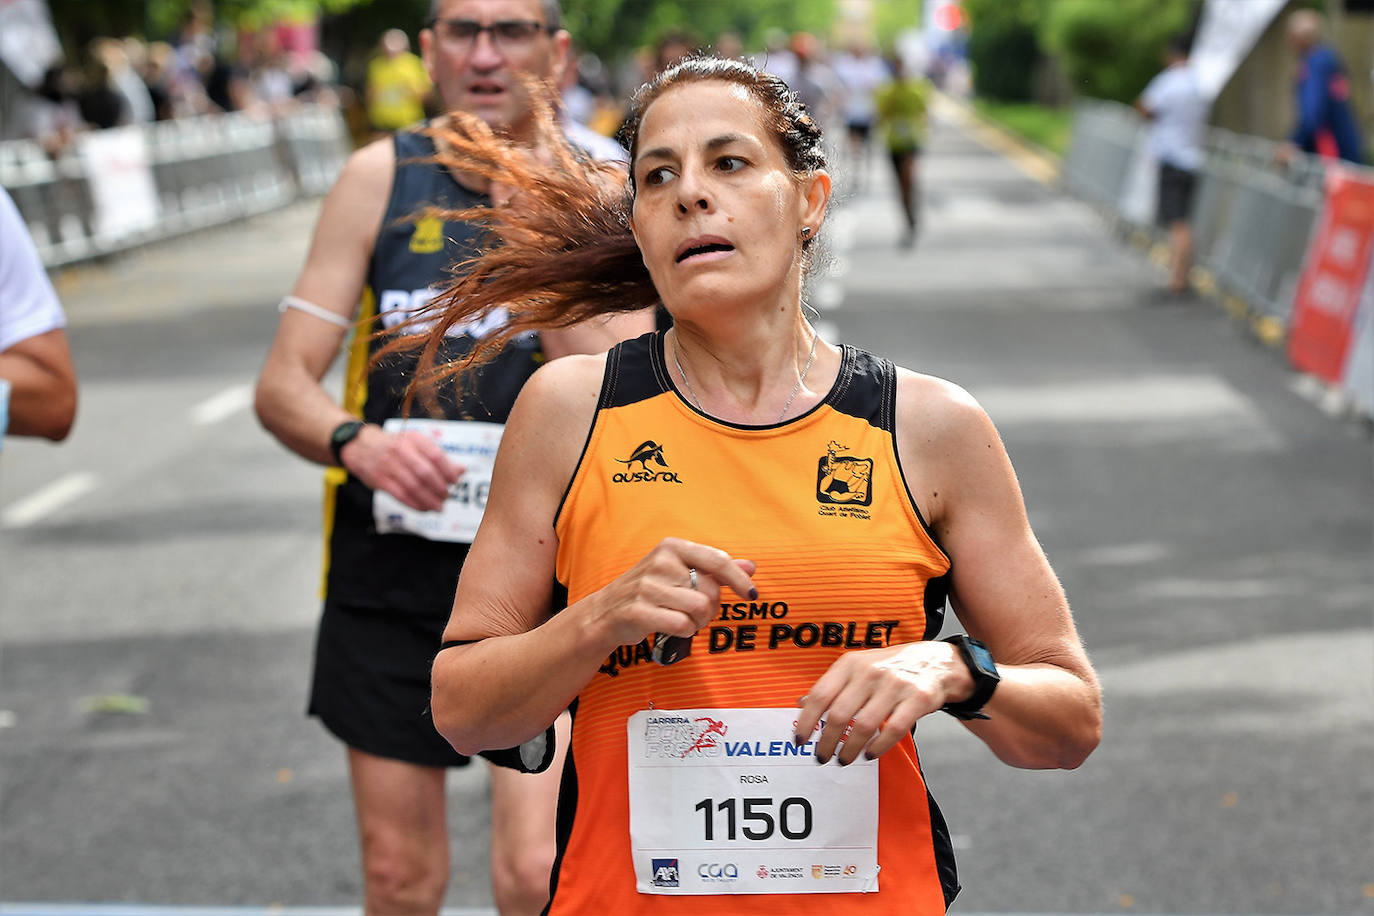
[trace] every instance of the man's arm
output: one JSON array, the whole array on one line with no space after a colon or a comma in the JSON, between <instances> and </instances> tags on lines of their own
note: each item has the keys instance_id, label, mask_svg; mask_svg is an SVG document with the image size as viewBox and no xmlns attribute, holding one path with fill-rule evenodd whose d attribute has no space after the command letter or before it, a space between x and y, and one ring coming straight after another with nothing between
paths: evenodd
<instances>
[{"instance_id":1,"label":"man's arm","mask_svg":"<svg viewBox=\"0 0 1374 916\"><path fill-rule=\"evenodd\" d=\"M388 141L378 141L352 155L322 205L307 260L290 294L351 322L362 292L368 264L389 193L394 156ZM348 328L294 308L283 312L276 335L259 378L255 398L256 411L263 425L288 447L309 460L324 464L333 463L328 440L332 430L351 415L322 388L321 381L343 344Z\"/></svg>"},{"instance_id":2,"label":"man's arm","mask_svg":"<svg viewBox=\"0 0 1374 916\"><path fill-rule=\"evenodd\" d=\"M385 214L394 168L394 152L389 138L373 143L354 154L323 204L306 264L292 291L292 295L340 317L345 322L352 319L363 288L378 229ZM348 327L298 309L286 309L256 387L255 409L262 424L289 448L308 459L323 464L334 464L329 438L335 427L353 417L322 388L321 380L341 348ZM394 435L370 424L340 451L343 466L370 488L385 490L407 505L422 510L437 510L446 499L448 487L461 473L436 444L417 434Z\"/></svg>"},{"instance_id":3,"label":"man's arm","mask_svg":"<svg viewBox=\"0 0 1374 916\"><path fill-rule=\"evenodd\" d=\"M74 421L77 401L77 380L65 331L59 328L21 340L0 354L0 377L10 382L8 435L40 436L57 442L66 438Z\"/></svg>"}]
</instances>

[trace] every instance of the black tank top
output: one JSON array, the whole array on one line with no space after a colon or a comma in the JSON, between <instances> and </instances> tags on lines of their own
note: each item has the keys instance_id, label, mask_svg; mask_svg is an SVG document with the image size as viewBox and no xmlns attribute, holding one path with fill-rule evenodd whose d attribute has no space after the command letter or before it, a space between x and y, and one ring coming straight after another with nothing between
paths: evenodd
<instances>
[{"instance_id":1,"label":"black tank top","mask_svg":"<svg viewBox=\"0 0 1374 916\"><path fill-rule=\"evenodd\" d=\"M412 218L429 205L455 210L488 204L487 197L461 187L445 168L427 160L435 154L432 140L416 132L398 132L394 139L396 163L392 191L367 272L362 318L381 318L363 325L350 350L344 404L372 424L403 415L406 388L416 362L412 356L391 359L369 371L369 360L383 343L369 338L373 329L395 327L408 311L421 305L448 281L452 267L476 254L482 243L480 229L466 222L443 222L432 217ZM355 605L392 608L447 618L467 545L430 540L407 534L377 534L372 511L373 492L350 474L341 485L328 487L325 518L330 520L327 586L330 597ZM519 390L543 359L536 334L516 340L478 373L475 382L463 381L460 397L449 385L440 393L438 411L428 411L417 398L410 416L505 423ZM500 326L500 316L445 339L442 358L455 359L467 351L476 339Z\"/></svg>"}]
</instances>

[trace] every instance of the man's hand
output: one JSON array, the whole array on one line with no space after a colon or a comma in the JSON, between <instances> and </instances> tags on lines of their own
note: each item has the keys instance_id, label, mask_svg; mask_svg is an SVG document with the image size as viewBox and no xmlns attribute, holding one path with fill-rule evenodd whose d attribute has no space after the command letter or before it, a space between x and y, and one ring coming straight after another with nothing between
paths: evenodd
<instances>
[{"instance_id":1,"label":"man's hand","mask_svg":"<svg viewBox=\"0 0 1374 916\"><path fill-rule=\"evenodd\" d=\"M394 434L370 423L340 451L340 461L346 469L370 488L385 491L407 506L422 511L438 511L448 497L450 486L460 478L465 469L451 462L438 445L426 436L413 432Z\"/></svg>"}]
</instances>

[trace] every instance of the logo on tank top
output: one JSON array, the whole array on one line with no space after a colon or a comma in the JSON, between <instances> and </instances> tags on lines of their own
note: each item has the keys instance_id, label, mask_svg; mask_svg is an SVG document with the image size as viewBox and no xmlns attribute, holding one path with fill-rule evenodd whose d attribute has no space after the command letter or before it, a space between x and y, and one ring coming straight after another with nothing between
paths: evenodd
<instances>
[{"instance_id":1,"label":"logo on tank top","mask_svg":"<svg viewBox=\"0 0 1374 916\"><path fill-rule=\"evenodd\" d=\"M872 483L873 459L856 457L845 454L849 448L833 440L826 447L826 454L818 460L816 497L821 506L820 515L840 515L868 518L868 512L861 508L872 504Z\"/></svg>"},{"instance_id":2,"label":"logo on tank top","mask_svg":"<svg viewBox=\"0 0 1374 916\"><path fill-rule=\"evenodd\" d=\"M645 440L632 450L629 457L625 459L613 458L612 460L626 466L626 470L612 475L612 481L618 483L660 482L678 484L682 483L676 472L669 470L669 465L664 456L664 446L652 440Z\"/></svg>"},{"instance_id":3,"label":"logo on tank top","mask_svg":"<svg viewBox=\"0 0 1374 916\"><path fill-rule=\"evenodd\" d=\"M435 253L441 251L444 245L444 222L436 217L426 216L417 220L409 244L409 248L412 252L424 254Z\"/></svg>"}]
</instances>

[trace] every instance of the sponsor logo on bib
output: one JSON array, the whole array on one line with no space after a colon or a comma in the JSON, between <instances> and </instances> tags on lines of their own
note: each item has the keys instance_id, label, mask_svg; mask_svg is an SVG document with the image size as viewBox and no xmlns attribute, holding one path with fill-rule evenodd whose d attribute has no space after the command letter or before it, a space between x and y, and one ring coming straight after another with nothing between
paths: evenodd
<instances>
[{"instance_id":1,"label":"sponsor logo on bib","mask_svg":"<svg viewBox=\"0 0 1374 916\"><path fill-rule=\"evenodd\" d=\"M679 887L679 867L677 858L655 858L651 860L652 884L658 887Z\"/></svg>"}]
</instances>

